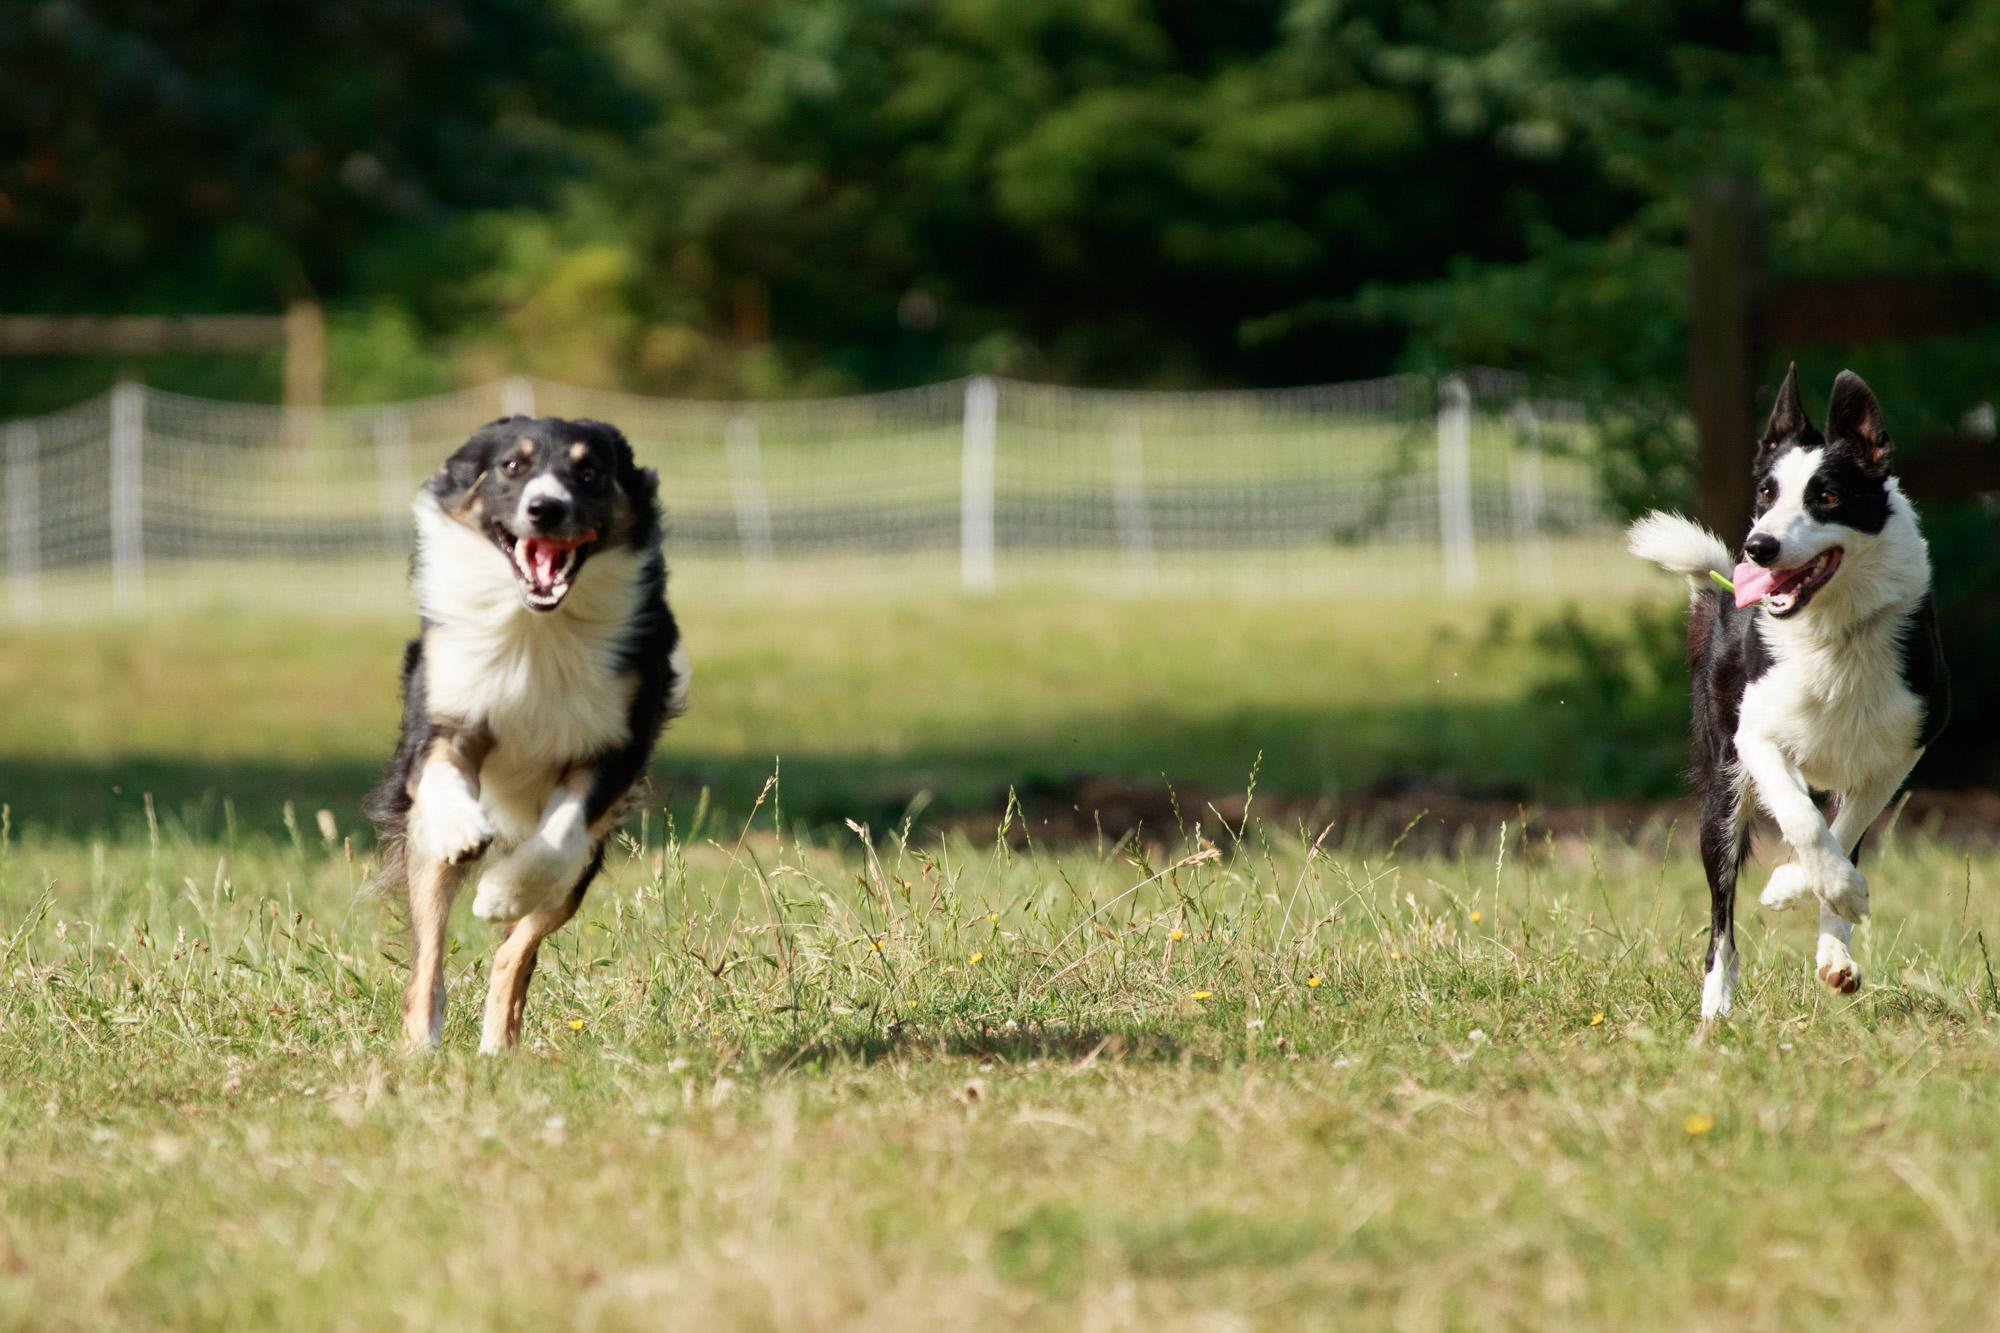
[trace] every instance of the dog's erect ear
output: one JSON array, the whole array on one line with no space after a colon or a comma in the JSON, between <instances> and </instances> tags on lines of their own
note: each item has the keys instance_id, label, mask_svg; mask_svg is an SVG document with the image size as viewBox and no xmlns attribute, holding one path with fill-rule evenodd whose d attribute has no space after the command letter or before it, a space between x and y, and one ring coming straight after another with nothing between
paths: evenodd
<instances>
[{"instance_id":1,"label":"dog's erect ear","mask_svg":"<svg viewBox=\"0 0 2000 1333\"><path fill-rule=\"evenodd\" d=\"M577 420L574 424L588 430L611 445L614 455L616 476L620 486L628 490L639 484L639 472L634 453L626 437L616 426L600 421L586 418Z\"/></svg>"},{"instance_id":2,"label":"dog's erect ear","mask_svg":"<svg viewBox=\"0 0 2000 1333\"><path fill-rule=\"evenodd\" d=\"M638 466L631 444L618 428L605 422L583 419L574 424L588 428L597 438L610 442L614 453L616 482L629 507L631 525L624 539L635 545L644 546L656 544L659 540L660 510L658 498L659 478L654 470Z\"/></svg>"},{"instance_id":3,"label":"dog's erect ear","mask_svg":"<svg viewBox=\"0 0 2000 1333\"><path fill-rule=\"evenodd\" d=\"M515 432L505 429L526 418L508 417L489 423L478 430L444 462L426 485L445 510L454 509L478 483L491 464L496 446L500 441L513 437Z\"/></svg>"},{"instance_id":4,"label":"dog's erect ear","mask_svg":"<svg viewBox=\"0 0 2000 1333\"><path fill-rule=\"evenodd\" d=\"M1785 442L1809 436L1815 432L1806 415L1797 385L1796 361L1789 365L1787 373L1777 392L1769 420L1760 442L1758 454L1760 459Z\"/></svg>"},{"instance_id":5,"label":"dog's erect ear","mask_svg":"<svg viewBox=\"0 0 2000 1333\"><path fill-rule=\"evenodd\" d=\"M1854 447L1866 472L1876 476L1885 475L1889 469L1892 445L1883 428L1878 401L1864 381L1850 370L1843 370L1835 381L1828 411L1828 432L1831 439Z\"/></svg>"}]
</instances>

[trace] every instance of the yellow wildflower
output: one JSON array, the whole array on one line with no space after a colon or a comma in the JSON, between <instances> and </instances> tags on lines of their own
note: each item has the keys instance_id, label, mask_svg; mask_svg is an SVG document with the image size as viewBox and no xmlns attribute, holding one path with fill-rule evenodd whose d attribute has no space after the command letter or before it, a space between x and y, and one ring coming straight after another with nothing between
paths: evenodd
<instances>
[{"instance_id":1,"label":"yellow wildflower","mask_svg":"<svg viewBox=\"0 0 2000 1333\"><path fill-rule=\"evenodd\" d=\"M1482 913L1477 910L1473 910L1469 915L1469 919L1472 924L1479 924L1482 920Z\"/></svg>"},{"instance_id":2,"label":"yellow wildflower","mask_svg":"<svg viewBox=\"0 0 2000 1333\"><path fill-rule=\"evenodd\" d=\"M983 951L975 952L968 958L968 964L973 965L979 964L983 958Z\"/></svg>"},{"instance_id":3,"label":"yellow wildflower","mask_svg":"<svg viewBox=\"0 0 2000 1333\"><path fill-rule=\"evenodd\" d=\"M1184 932L1179 928L1170 929L1169 938L1171 942L1180 942L1184 937Z\"/></svg>"},{"instance_id":4,"label":"yellow wildflower","mask_svg":"<svg viewBox=\"0 0 2000 1333\"><path fill-rule=\"evenodd\" d=\"M1602 1025L1605 1020L1605 1015L1603 1011L1597 1011L1593 1013L1588 1025L1593 1027Z\"/></svg>"},{"instance_id":5,"label":"yellow wildflower","mask_svg":"<svg viewBox=\"0 0 2000 1333\"><path fill-rule=\"evenodd\" d=\"M1708 1134L1714 1127L1714 1120L1711 1115L1704 1113L1692 1113L1685 1118L1683 1128L1689 1136L1699 1137Z\"/></svg>"},{"instance_id":6,"label":"yellow wildflower","mask_svg":"<svg viewBox=\"0 0 2000 1333\"><path fill-rule=\"evenodd\" d=\"M1196 1001L1204 1001L1212 998L1213 992L1208 990L1200 990L1192 992L1190 998Z\"/></svg>"},{"instance_id":7,"label":"yellow wildflower","mask_svg":"<svg viewBox=\"0 0 2000 1333\"><path fill-rule=\"evenodd\" d=\"M1309 988L1317 988L1321 986L1323 978L1319 974L1315 974L1308 977L1306 983Z\"/></svg>"},{"instance_id":8,"label":"yellow wildflower","mask_svg":"<svg viewBox=\"0 0 2000 1333\"><path fill-rule=\"evenodd\" d=\"M584 1024L583 1020L579 1018L573 1018L567 1021L569 1029L573 1031L579 1031L583 1028Z\"/></svg>"}]
</instances>

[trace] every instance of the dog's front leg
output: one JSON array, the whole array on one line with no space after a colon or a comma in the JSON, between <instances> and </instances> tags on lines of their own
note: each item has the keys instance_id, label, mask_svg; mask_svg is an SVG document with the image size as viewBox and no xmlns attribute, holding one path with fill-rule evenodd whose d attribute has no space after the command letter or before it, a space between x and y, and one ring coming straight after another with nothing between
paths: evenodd
<instances>
[{"instance_id":1,"label":"dog's front leg","mask_svg":"<svg viewBox=\"0 0 2000 1333\"><path fill-rule=\"evenodd\" d=\"M483 852L493 834L478 801L478 767L491 742L483 733L442 729L435 734L408 788L411 801L407 823L405 870L412 937L411 973L404 1000L405 1036L411 1048L430 1049L439 1045L445 1005L444 963L449 913L467 863Z\"/></svg>"},{"instance_id":2,"label":"dog's front leg","mask_svg":"<svg viewBox=\"0 0 2000 1333\"><path fill-rule=\"evenodd\" d=\"M1915 762L1842 795L1830 830L1834 840L1843 848L1850 861L1858 864L1860 844L1869 827L1902 785ZM1854 994L1862 986L1862 974L1851 953L1851 924L1822 904L1815 973L1822 982L1841 994Z\"/></svg>"},{"instance_id":3,"label":"dog's front leg","mask_svg":"<svg viewBox=\"0 0 2000 1333\"><path fill-rule=\"evenodd\" d=\"M589 863L595 839L589 826L587 804L592 772L580 767L569 773L551 796L534 833L487 870L479 882L473 905L474 916L493 922L514 922L568 894Z\"/></svg>"},{"instance_id":4,"label":"dog's front leg","mask_svg":"<svg viewBox=\"0 0 2000 1333\"><path fill-rule=\"evenodd\" d=\"M1767 909L1784 910L1815 898L1836 916L1851 922L1862 920L1868 913L1868 885L1824 821L1800 772L1773 742L1761 736L1739 732L1736 739L1739 765L1750 778L1761 803L1778 824L1783 839L1793 852L1794 860L1775 869L1759 900Z\"/></svg>"}]
</instances>

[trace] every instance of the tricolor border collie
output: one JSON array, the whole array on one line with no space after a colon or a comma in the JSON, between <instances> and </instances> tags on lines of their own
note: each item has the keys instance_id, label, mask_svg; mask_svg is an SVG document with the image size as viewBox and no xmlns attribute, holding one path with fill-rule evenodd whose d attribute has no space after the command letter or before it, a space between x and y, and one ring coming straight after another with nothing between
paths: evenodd
<instances>
[{"instance_id":1,"label":"tricolor border collie","mask_svg":"<svg viewBox=\"0 0 2000 1333\"><path fill-rule=\"evenodd\" d=\"M1700 849L1711 892L1712 914L1701 1006L1703 1022L1728 1013L1739 968L1733 922L1736 884L1747 850L1751 792L1776 823L1792 858L1773 872L1761 896L1762 905L1777 910L1816 901L1820 912L1816 975L1837 992L1851 995L1862 983L1850 950L1851 926L1869 914L1869 888L1857 865L1863 837L1947 720L1948 684L1930 591L1930 563L1914 510L1890 470L1891 447L1875 396L1858 376L1844 370L1834 384L1824 435L1809 422L1800 401L1795 364L1786 375L1754 458L1755 518L1734 573L1734 596L1718 584L1732 573L1728 550L1716 536L1678 515L1654 512L1634 524L1627 535L1632 553L1690 578L1693 587L1688 639L1693 678L1694 779L1700 799ZM1814 802L1815 791L1833 796L1830 825Z\"/></svg>"},{"instance_id":2,"label":"tricolor border collie","mask_svg":"<svg viewBox=\"0 0 2000 1333\"><path fill-rule=\"evenodd\" d=\"M491 853L473 899L474 915L507 927L492 968L480 1050L493 1054L517 1045L539 944L577 912L625 800L642 777L662 726L683 707L690 671L667 601L657 476L637 466L624 435L603 422L515 416L487 424L451 455L414 501L417 543L411 572L422 628L405 653L402 676L404 711L399 745L369 805L385 858L378 884L406 886L413 941L404 1030L413 1046L436 1047L443 1027L446 929L453 898L472 863Z\"/></svg>"}]
</instances>

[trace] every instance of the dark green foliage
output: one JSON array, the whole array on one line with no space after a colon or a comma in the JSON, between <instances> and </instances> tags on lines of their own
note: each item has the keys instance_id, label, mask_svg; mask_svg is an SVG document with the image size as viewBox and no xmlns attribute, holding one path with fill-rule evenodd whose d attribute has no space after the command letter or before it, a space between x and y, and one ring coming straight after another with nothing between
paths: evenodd
<instances>
[{"instance_id":1,"label":"dark green foliage","mask_svg":"<svg viewBox=\"0 0 2000 1333\"><path fill-rule=\"evenodd\" d=\"M640 108L575 23L538 0L406 0L356 5L17 0L0 24L0 311L60 313L276 312L292 297L317 296L338 306L385 301L431 315L441 275L426 266L469 276L494 256L453 246L457 221L476 210L548 206L554 185L581 165L577 135L630 123ZM50 387L103 381L111 368L13 363L4 398L46 403ZM192 378L196 386L273 385L273 365L250 364Z\"/></svg>"}]
</instances>

